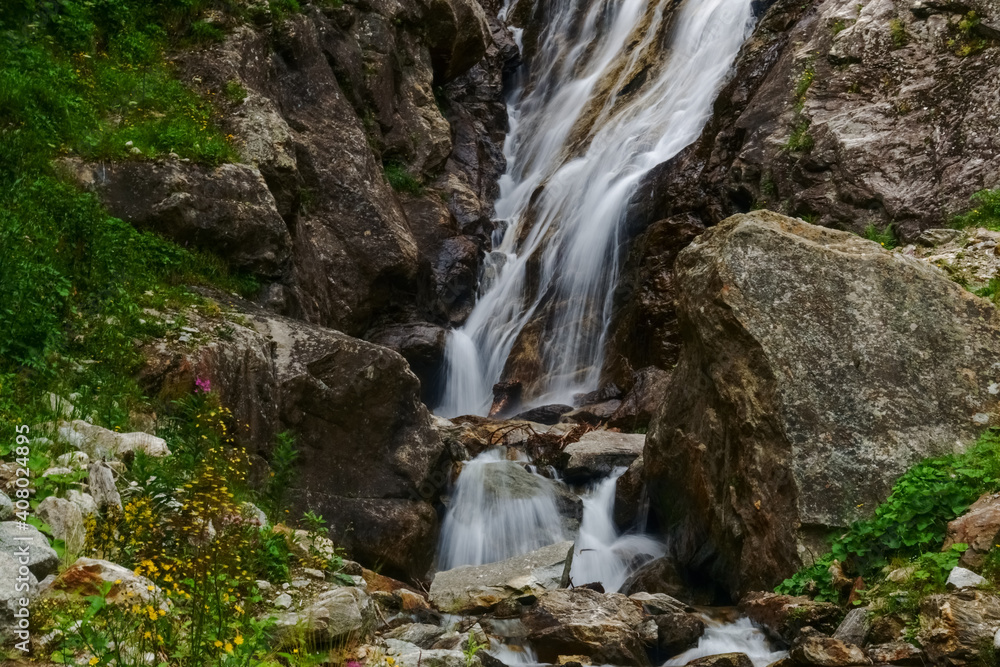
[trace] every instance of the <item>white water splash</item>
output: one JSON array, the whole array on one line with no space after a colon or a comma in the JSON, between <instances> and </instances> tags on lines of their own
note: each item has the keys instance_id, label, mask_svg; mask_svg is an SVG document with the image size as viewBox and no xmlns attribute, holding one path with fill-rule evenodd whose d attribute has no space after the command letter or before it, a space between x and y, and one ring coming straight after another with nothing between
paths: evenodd
<instances>
[{"instance_id":1,"label":"white water splash","mask_svg":"<svg viewBox=\"0 0 1000 667\"><path fill-rule=\"evenodd\" d=\"M746 654L756 667L765 667L785 657L787 652L774 650L765 633L745 617L733 622L721 622L706 618L706 629L697 646L665 662L663 667L680 667L695 659L719 654L737 652Z\"/></svg>"},{"instance_id":2,"label":"white water splash","mask_svg":"<svg viewBox=\"0 0 1000 667\"><path fill-rule=\"evenodd\" d=\"M567 539L557 505L552 481L537 475L538 484L532 485L530 495L526 495L524 487L512 486L503 472L507 466L518 465L504 459L500 450L489 450L465 464L456 484L452 500L442 526L437 569L445 570L464 565L478 565L501 561Z\"/></svg>"},{"instance_id":3,"label":"white water splash","mask_svg":"<svg viewBox=\"0 0 1000 667\"><path fill-rule=\"evenodd\" d=\"M446 353L446 376L443 401L436 411L441 415L486 414L492 401L492 391L519 335L537 314L548 308L540 350L544 368L533 403L566 402L574 393L596 387L618 269L620 230L629 201L644 175L694 141L710 116L712 104L752 24L751 0L688 0L679 10L665 46L659 42L670 0L552 0L551 19L539 38L528 86L516 91L509 104L510 131L504 148L509 166L501 181L495 216L507 224L486 262L485 274L493 273L463 329L450 336ZM650 67L654 81L643 83L630 99L624 92L650 52L667 59ZM532 294L528 262L536 263L538 289Z\"/></svg>"},{"instance_id":4,"label":"white water splash","mask_svg":"<svg viewBox=\"0 0 1000 667\"><path fill-rule=\"evenodd\" d=\"M576 540L571 573L571 578L575 586L599 581L607 592L618 592L636 566L663 555L665 551L664 545L647 535L633 534L620 535L615 525L613 515L617 480L627 469L618 467L612 475L598 483L590 492L583 496L584 512L579 533Z\"/></svg>"}]
</instances>

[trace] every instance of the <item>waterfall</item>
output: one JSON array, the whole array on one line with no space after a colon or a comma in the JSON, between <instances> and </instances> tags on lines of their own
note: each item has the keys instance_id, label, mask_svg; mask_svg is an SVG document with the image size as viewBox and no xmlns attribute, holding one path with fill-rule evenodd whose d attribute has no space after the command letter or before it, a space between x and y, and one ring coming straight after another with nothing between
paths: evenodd
<instances>
[{"instance_id":1,"label":"waterfall","mask_svg":"<svg viewBox=\"0 0 1000 667\"><path fill-rule=\"evenodd\" d=\"M756 667L765 667L787 656L787 651L775 651L764 632L745 617L732 622L722 622L706 618L706 629L697 646L667 661L663 667L680 667L699 658L733 652L745 653Z\"/></svg>"},{"instance_id":2,"label":"waterfall","mask_svg":"<svg viewBox=\"0 0 1000 667\"><path fill-rule=\"evenodd\" d=\"M455 487L452 500L442 526L437 568L443 570L465 565L477 565L501 561L567 539L556 502L554 482L536 474L520 471L517 463L505 460L500 450L489 450L464 465Z\"/></svg>"},{"instance_id":3,"label":"waterfall","mask_svg":"<svg viewBox=\"0 0 1000 667\"><path fill-rule=\"evenodd\" d=\"M532 384L527 397L530 403L569 402L573 394L597 386L619 261L622 225L630 201L644 175L695 140L710 116L712 104L752 24L751 0L688 0L676 11L673 0L551 0L549 20L539 36L529 69L509 100L510 129L504 148L508 163L496 205L496 216L501 222L485 264L479 299L463 328L451 334L446 348L444 398L436 411L443 416L487 413L492 400L492 386L502 377L512 352L520 345Z\"/></svg>"},{"instance_id":4,"label":"waterfall","mask_svg":"<svg viewBox=\"0 0 1000 667\"><path fill-rule=\"evenodd\" d=\"M613 515L617 480L627 469L619 467L612 475L596 484L594 488L583 497L584 513L574 549L571 577L574 584L579 585L599 581L609 593L619 591L629 575L635 569L635 565L663 555L665 550L661 543L645 535L635 534L620 535L614 523Z\"/></svg>"}]
</instances>

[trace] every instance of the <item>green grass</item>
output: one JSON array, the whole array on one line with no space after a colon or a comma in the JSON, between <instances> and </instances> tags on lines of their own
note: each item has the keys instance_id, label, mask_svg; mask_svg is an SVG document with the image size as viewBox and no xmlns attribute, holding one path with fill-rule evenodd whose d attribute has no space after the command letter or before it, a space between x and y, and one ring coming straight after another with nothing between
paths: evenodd
<instances>
[{"instance_id":1,"label":"green grass","mask_svg":"<svg viewBox=\"0 0 1000 667\"><path fill-rule=\"evenodd\" d=\"M109 216L94 197L63 181L53 161L65 155L92 160L148 159L172 152L198 163L212 165L235 159L235 152L215 122L218 111L210 101L181 83L163 54L171 47L198 39L202 12L217 5L206 0L163 0L153 3L137 0L63 0L59 3L22 1L0 12L0 286L0 437L6 438L13 426L44 416L44 391L76 392L103 425L126 427L130 410L145 401L131 377L140 362L136 342L163 333L161 324L143 315L143 308L199 301L184 284L213 284L244 293L256 291L253 278L232 276L223 262L207 254L188 251Z\"/></svg>"},{"instance_id":2,"label":"green grass","mask_svg":"<svg viewBox=\"0 0 1000 667\"><path fill-rule=\"evenodd\" d=\"M955 216L952 220L951 226L955 228L981 227L1000 232L1000 188L992 190L983 190L973 195L971 199L973 206L972 210L964 214Z\"/></svg>"},{"instance_id":3,"label":"green grass","mask_svg":"<svg viewBox=\"0 0 1000 667\"><path fill-rule=\"evenodd\" d=\"M965 453L928 459L913 467L896 482L889 498L876 509L872 518L859 521L832 541L830 552L782 583L777 589L780 593L799 594L812 591L818 599L839 602L841 593L832 587L829 568L834 561L839 561L849 577L863 576L868 583L878 580L886 566L914 562L920 568L939 570L945 566L940 555L948 522L959 516L982 494L1000 490L1000 430L990 429ZM940 583L940 572L928 574L929 586ZM946 557L949 563L958 559L953 554Z\"/></svg>"},{"instance_id":4,"label":"green grass","mask_svg":"<svg viewBox=\"0 0 1000 667\"><path fill-rule=\"evenodd\" d=\"M391 161L384 164L385 177L394 191L418 195L423 192L423 186L420 180L409 172L404 165L398 162Z\"/></svg>"},{"instance_id":5,"label":"green grass","mask_svg":"<svg viewBox=\"0 0 1000 667\"><path fill-rule=\"evenodd\" d=\"M792 152L809 152L814 146L814 140L808 131L810 124L808 120L802 119L793 129L789 137L784 146L785 150Z\"/></svg>"},{"instance_id":6,"label":"green grass","mask_svg":"<svg viewBox=\"0 0 1000 667\"><path fill-rule=\"evenodd\" d=\"M888 225L883 228L880 228L873 224L869 224L866 228L863 235L868 240L878 243L887 249L892 249L898 246L899 243L892 225Z\"/></svg>"}]
</instances>

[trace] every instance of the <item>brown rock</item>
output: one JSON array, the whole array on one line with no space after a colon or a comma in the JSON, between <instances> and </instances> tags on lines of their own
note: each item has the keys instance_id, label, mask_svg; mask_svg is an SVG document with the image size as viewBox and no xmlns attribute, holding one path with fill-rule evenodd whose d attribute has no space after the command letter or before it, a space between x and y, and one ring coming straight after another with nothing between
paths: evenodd
<instances>
[{"instance_id":1,"label":"brown rock","mask_svg":"<svg viewBox=\"0 0 1000 667\"><path fill-rule=\"evenodd\" d=\"M828 667L847 667L872 664L871 660L860 647L833 638L814 634L800 637L791 648L790 656L796 664L805 666Z\"/></svg>"},{"instance_id":2,"label":"brown rock","mask_svg":"<svg viewBox=\"0 0 1000 667\"><path fill-rule=\"evenodd\" d=\"M836 631L844 617L844 611L839 607L831 603L813 601L806 597L796 597L771 593L752 593L744 598L739 605L739 609L774 638L790 643L796 639L803 628L811 627L821 633L832 634Z\"/></svg>"},{"instance_id":3,"label":"brown rock","mask_svg":"<svg viewBox=\"0 0 1000 667\"><path fill-rule=\"evenodd\" d=\"M297 511L315 510L329 521L331 538L352 557L369 565L380 564L387 575L411 578L423 576L432 562L437 537L438 519L432 504L447 485L449 466L444 447L419 396L419 383L401 356L388 349L323 328L275 316L238 301L218 297L227 311L224 336L213 336L195 349L162 341L149 352L154 362L143 376L145 388L154 396L167 384L192 385L196 376L209 380L212 389L234 413L239 438L248 433L247 444L267 457L277 432L289 430L295 434L298 457L288 493ZM209 334L214 329L192 315L188 320L199 323ZM253 420L262 427L259 431L242 428Z\"/></svg>"},{"instance_id":4,"label":"brown rock","mask_svg":"<svg viewBox=\"0 0 1000 667\"><path fill-rule=\"evenodd\" d=\"M691 661L687 663L686 667L752 667L753 663L747 655L743 653L727 653L708 656Z\"/></svg>"},{"instance_id":5,"label":"brown rock","mask_svg":"<svg viewBox=\"0 0 1000 667\"><path fill-rule=\"evenodd\" d=\"M648 221L691 212L708 226L736 213L763 206L816 220L819 224L862 232L867 225L892 226L906 239L915 238L921 230L946 226L952 213L968 209L971 193L1000 184L995 157L1000 139L1000 120L989 114L993 92L1000 86L994 37L986 37L986 49L971 45L990 31L957 38L959 21L971 10L995 27L999 12L993 1L900 3L892 1L864 3L824 0L814 3L779 0L765 14L737 59L734 75L717 99L715 113L697 142L649 178L636 197Z\"/></svg>"},{"instance_id":6,"label":"brown rock","mask_svg":"<svg viewBox=\"0 0 1000 667\"><path fill-rule=\"evenodd\" d=\"M637 371L634 375L632 386L622 400L621 404L608 419L608 426L627 432L644 432L658 409L662 397L666 392L671 376L669 372L650 366Z\"/></svg>"},{"instance_id":7,"label":"brown rock","mask_svg":"<svg viewBox=\"0 0 1000 667\"><path fill-rule=\"evenodd\" d=\"M77 160L64 160L62 164L83 187L96 193L111 214L141 228L152 230L184 246L193 246L208 250L228 261L232 266L270 277L279 276L286 267L291 256L292 240L260 171L251 165L225 164L213 169L174 161L86 164Z\"/></svg>"},{"instance_id":8,"label":"brown rock","mask_svg":"<svg viewBox=\"0 0 1000 667\"><path fill-rule=\"evenodd\" d=\"M962 554L959 564L967 568L977 569L982 565L987 554L1000 539L1000 494L984 494L962 515L948 524L946 538L943 550L949 550L954 543L965 543L970 548Z\"/></svg>"},{"instance_id":9,"label":"brown rock","mask_svg":"<svg viewBox=\"0 0 1000 667\"><path fill-rule=\"evenodd\" d=\"M678 654L697 644L705 629L704 622L695 615L684 613L671 613L654 616L658 631L657 649L659 653L659 657L665 659Z\"/></svg>"},{"instance_id":10,"label":"brown rock","mask_svg":"<svg viewBox=\"0 0 1000 667\"><path fill-rule=\"evenodd\" d=\"M536 603L521 618L527 630L528 640L537 649L539 661L555 663L560 655L574 655L587 656L595 663L607 663L619 665L649 665L643 644L644 626L648 621L637 604L620 594L602 594L586 589L548 591L539 597Z\"/></svg>"},{"instance_id":11,"label":"brown rock","mask_svg":"<svg viewBox=\"0 0 1000 667\"><path fill-rule=\"evenodd\" d=\"M925 664L924 652L908 642L898 641L890 643L874 645L866 648L867 654L875 664L883 664L898 665L908 667L915 667Z\"/></svg>"},{"instance_id":12,"label":"brown rock","mask_svg":"<svg viewBox=\"0 0 1000 667\"><path fill-rule=\"evenodd\" d=\"M920 602L920 631L916 637L931 663L937 665L966 665L977 664L993 652L993 639L1000 626L1000 598L992 594L972 589L950 594L931 595Z\"/></svg>"}]
</instances>

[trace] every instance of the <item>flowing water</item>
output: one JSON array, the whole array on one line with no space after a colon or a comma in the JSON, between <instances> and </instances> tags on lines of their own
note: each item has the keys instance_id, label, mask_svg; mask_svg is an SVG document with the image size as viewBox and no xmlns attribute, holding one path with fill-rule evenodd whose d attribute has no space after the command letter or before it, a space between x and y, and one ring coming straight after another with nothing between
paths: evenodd
<instances>
[{"instance_id":1,"label":"flowing water","mask_svg":"<svg viewBox=\"0 0 1000 667\"><path fill-rule=\"evenodd\" d=\"M739 652L747 654L756 667L765 667L786 656L787 652L774 650L765 634L748 619L742 618L733 622L723 622L706 619L706 630L697 646L667 661L664 667L680 667L695 659L726 653Z\"/></svg>"},{"instance_id":2,"label":"flowing water","mask_svg":"<svg viewBox=\"0 0 1000 667\"><path fill-rule=\"evenodd\" d=\"M617 478L625 472L627 468L619 468L610 476L596 485L583 496L584 512L579 532L576 539L571 576L572 581L577 585L593 582L601 582L607 592L619 591L637 564L641 564L665 553L664 545L651 537L639 534L620 534L615 525L613 518Z\"/></svg>"},{"instance_id":3,"label":"flowing water","mask_svg":"<svg viewBox=\"0 0 1000 667\"><path fill-rule=\"evenodd\" d=\"M444 397L436 412L445 417L489 412L493 388L511 364L511 355L531 356L527 404L568 403L575 393L597 387L628 208L644 175L694 141L710 116L712 104L752 26L751 0L686 0L678 9L674 0L548 0L546 22L508 106L510 127L504 150L509 167L501 180L492 250L484 262L478 302L463 328L451 332L447 346ZM569 531L559 515L556 480L513 480L503 451L493 450L464 465L443 524L438 569L495 562L566 539L576 540L571 578L575 584L601 582L608 592L619 590L636 566L665 552L664 546L647 535L620 534L613 521L616 481L623 468L582 493L584 512L578 531ZM665 664L682 665L696 658L726 652L746 652L757 667L762 667L782 657L747 618L725 623L707 619L707 630L697 646ZM499 643L489 650L508 664L535 663L532 647ZM513 30L516 43L523 49L524 30ZM512 0L506 0L501 17L509 11Z\"/></svg>"},{"instance_id":4,"label":"flowing water","mask_svg":"<svg viewBox=\"0 0 1000 667\"><path fill-rule=\"evenodd\" d=\"M618 269L622 228L627 208L643 176L695 140L710 115L712 103L752 25L751 0L688 0L676 11L673 0L551 0L548 18L521 84L509 101L510 130L504 147L509 166L501 180L493 251L486 258L478 302L463 328L453 332L447 344L444 398L436 411L443 416L487 413L492 400L492 387L501 377L513 349L537 349L539 365L529 395L530 403L567 402L574 393L596 387Z\"/></svg>"}]
</instances>

